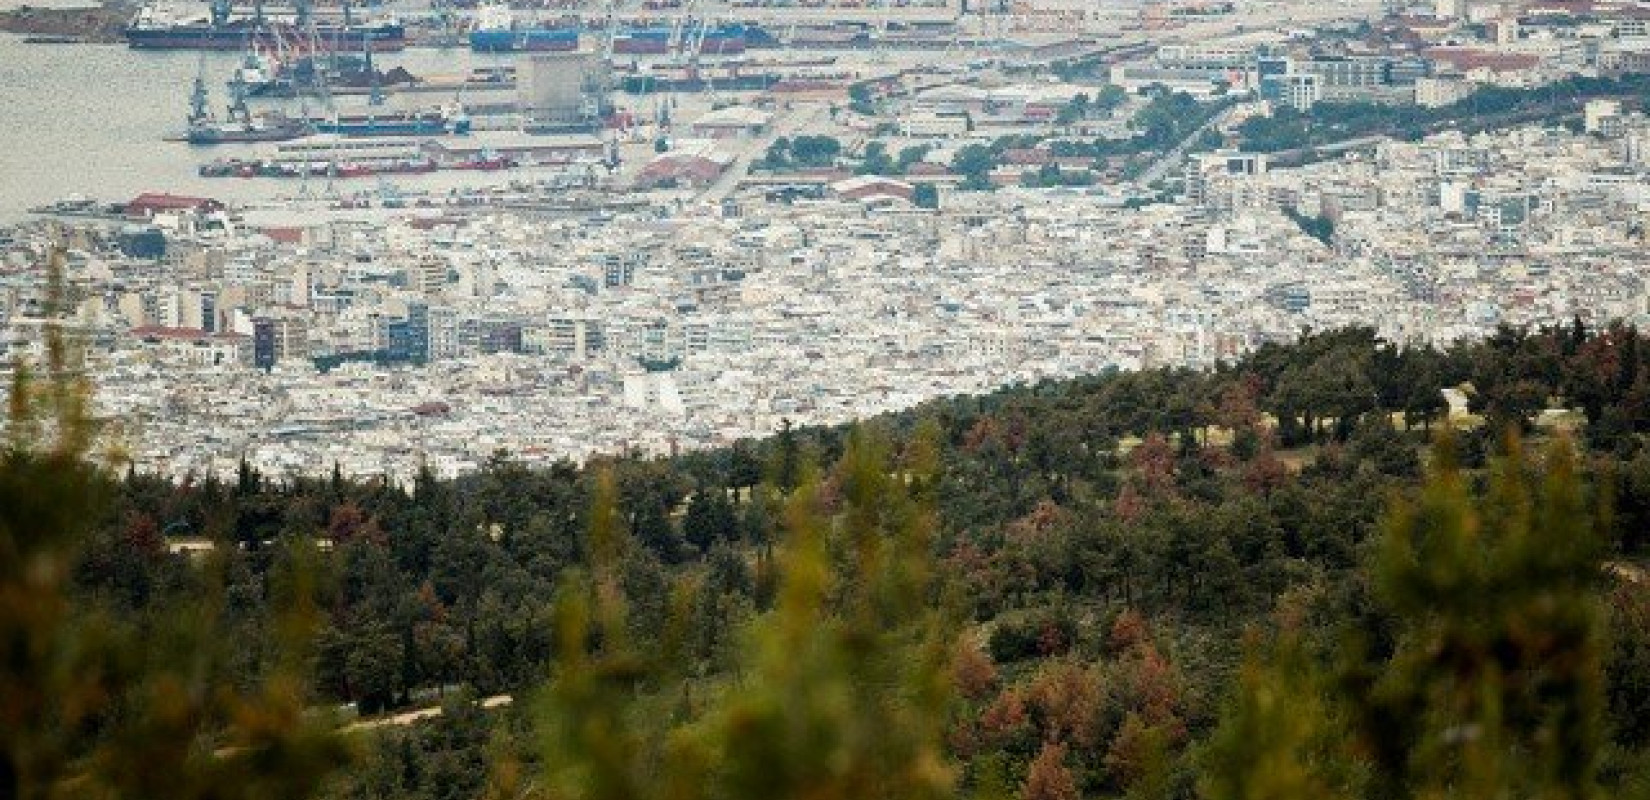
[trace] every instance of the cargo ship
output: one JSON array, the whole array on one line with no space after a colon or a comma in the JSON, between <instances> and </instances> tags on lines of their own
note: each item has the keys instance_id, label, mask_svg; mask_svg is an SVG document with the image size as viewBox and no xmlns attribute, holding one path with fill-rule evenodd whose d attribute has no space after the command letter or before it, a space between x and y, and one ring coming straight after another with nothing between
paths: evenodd
<instances>
[{"instance_id":1,"label":"cargo ship","mask_svg":"<svg viewBox=\"0 0 1650 800\"><path fill-rule=\"evenodd\" d=\"M277 146L263 157L247 159L220 159L199 166L201 177L280 178L354 178L376 176L425 174L443 170L488 172L509 169L520 166L514 159L486 151L460 158L443 158L426 142L408 138L365 141L343 139L336 137L319 137L313 140Z\"/></svg>"},{"instance_id":2,"label":"cargo ship","mask_svg":"<svg viewBox=\"0 0 1650 800\"><path fill-rule=\"evenodd\" d=\"M289 141L307 136L315 131L303 121L272 113L229 122L201 121L190 124L183 138L186 142L193 145L206 145Z\"/></svg>"},{"instance_id":3,"label":"cargo ship","mask_svg":"<svg viewBox=\"0 0 1650 800\"><path fill-rule=\"evenodd\" d=\"M470 132L472 122L462 108L455 107L405 110L389 110L375 109L362 112L337 113L309 118L307 122L316 132L353 138L384 136L425 136L464 135Z\"/></svg>"},{"instance_id":4,"label":"cargo ship","mask_svg":"<svg viewBox=\"0 0 1650 800\"><path fill-rule=\"evenodd\" d=\"M744 27L745 46L749 48L776 49L848 49L868 47L874 44L871 31L862 25L846 24L806 24L792 25L783 29L753 25ZM711 52L708 45L705 51Z\"/></svg>"},{"instance_id":5,"label":"cargo ship","mask_svg":"<svg viewBox=\"0 0 1650 800\"><path fill-rule=\"evenodd\" d=\"M740 54L745 52L748 42L744 25L730 24L696 27L680 33L669 26L646 26L622 28L614 33L611 50L616 54L639 55L657 55L670 53L674 47L678 49L692 49L697 45L697 52L706 55Z\"/></svg>"},{"instance_id":6,"label":"cargo ship","mask_svg":"<svg viewBox=\"0 0 1650 800\"><path fill-rule=\"evenodd\" d=\"M342 21L314 21L302 12L278 19L258 13L250 17L233 17L227 3L215 0L207 14L177 14L152 4L141 8L123 32L129 46L135 49L175 50L244 50L250 48L274 48L297 42L310 49L358 52L365 50L382 51L402 50L407 43L404 25L394 21L356 22L346 14Z\"/></svg>"},{"instance_id":7,"label":"cargo ship","mask_svg":"<svg viewBox=\"0 0 1650 800\"><path fill-rule=\"evenodd\" d=\"M420 140L411 139L352 140L335 136L322 136L302 141L277 145L262 157L250 159L221 159L202 165L198 173L203 177L236 177L251 178L358 177L381 174L410 174L434 171L438 167Z\"/></svg>"},{"instance_id":8,"label":"cargo ship","mask_svg":"<svg viewBox=\"0 0 1650 800\"><path fill-rule=\"evenodd\" d=\"M469 35L469 43L472 51L493 53L514 52L565 52L577 50L580 43L580 28L576 19L552 23L518 24L508 7L494 4L482 7L478 12L476 25Z\"/></svg>"},{"instance_id":9,"label":"cargo ship","mask_svg":"<svg viewBox=\"0 0 1650 800\"><path fill-rule=\"evenodd\" d=\"M441 166L428 159L399 162L359 163L293 164L255 160L225 159L211 162L200 167L198 173L202 177L212 178L225 177L252 178L353 178L394 175L427 174L440 170Z\"/></svg>"}]
</instances>

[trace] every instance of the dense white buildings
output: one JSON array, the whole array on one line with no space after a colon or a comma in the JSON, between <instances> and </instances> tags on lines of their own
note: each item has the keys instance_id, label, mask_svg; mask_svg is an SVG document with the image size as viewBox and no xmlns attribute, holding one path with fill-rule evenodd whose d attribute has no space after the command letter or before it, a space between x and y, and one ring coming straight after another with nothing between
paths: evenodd
<instances>
[{"instance_id":1,"label":"dense white buildings","mask_svg":"<svg viewBox=\"0 0 1650 800\"><path fill-rule=\"evenodd\" d=\"M1115 87L1188 90L1221 98L1221 113L1158 152L1118 155L1106 149L1135 136L1144 96L1120 96L1089 109L1107 83L972 70L895 79L879 113L740 101L690 116L643 168L601 189L518 190L474 205L301 215L275 223L165 211L166 252L158 258L123 256L112 237L36 224L0 236L0 349L9 357L39 356L47 301L43 254L64 243L72 311L59 320L85 352L98 403L140 466L176 475L230 471L243 457L267 472L410 474L424 463L445 474L473 468L501 449L533 463L630 448L659 453L770 433L784 421L831 423L908 407L925 399L1116 368L1206 367L1308 328L1367 324L1393 340L1448 341L1511 324L1646 318L1646 230L1650 228L1650 123L1630 104L1591 102L1574 130L1554 124L1401 142L1372 137L1309 166L1227 148L1226 132L1250 115L1350 101L1450 106L1482 84L1531 85L1632 58L1645 48L1614 33L1578 61L1574 42L1534 21L1495 29L1495 40L1450 44L1482 3L1438 3L1435 16L1401 23L1432 37L1409 52L1318 51L1280 29L1173 45L1099 68ZM776 137L816 134L826 124L856 153L886 136L889 159L915 152L899 175L852 176L850 162L745 176ZM953 160L964 148L1009 134L1030 140L1000 147L987 179L1007 185L998 191L963 191ZM1094 187L1035 189L1014 186L1043 172L1096 175ZM582 115L574 96L535 95L544 108ZM919 189L939 208L917 205Z\"/></svg>"},{"instance_id":2,"label":"dense white buildings","mask_svg":"<svg viewBox=\"0 0 1650 800\"><path fill-rule=\"evenodd\" d=\"M700 211L608 213L552 221L509 214L367 226L335 222L313 248L242 241L219 243L250 256L251 270L234 258L135 263L95 249L75 251L70 279L80 298L73 324L86 341L102 412L120 420L138 464L175 474L228 470L243 456L272 471L408 474L426 462L444 473L468 469L501 448L528 460L550 460L626 448L665 452L768 433L782 421L835 422L908 406L925 398L1106 369L1208 365L1308 327L1367 324L1394 339L1439 341L1480 334L1494 326L1583 317L1644 319L1650 181L1626 143L1646 131L1642 116L1626 115L1617 139L1532 127L1470 138L1447 135L1290 170L1232 152L1201 156L1197 198L1121 209L1101 192L1012 190L951 194L939 213L837 201L755 204L735 220ZM29 319L28 293L13 273L7 315L15 324ZM1332 222L1328 244L1310 238L1290 214ZM16 246L41 248L44 238L24 236Z\"/></svg>"}]
</instances>

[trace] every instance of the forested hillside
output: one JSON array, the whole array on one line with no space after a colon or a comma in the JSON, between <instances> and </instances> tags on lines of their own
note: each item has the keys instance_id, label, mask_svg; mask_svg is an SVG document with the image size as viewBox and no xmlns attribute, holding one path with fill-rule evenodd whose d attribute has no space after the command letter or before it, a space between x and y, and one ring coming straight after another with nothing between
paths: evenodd
<instances>
[{"instance_id":1,"label":"forested hillside","mask_svg":"<svg viewBox=\"0 0 1650 800\"><path fill-rule=\"evenodd\" d=\"M945 797L1318 798L1650 796L1650 599L1640 564L1650 543L1650 345L1629 327L1590 331L1577 322L1439 350L1392 345L1358 328L1311 335L1210 373L1158 370L1014 387L984 397L948 399L849 429L783 429L770 439L663 460L622 457L534 472L501 454L475 476L412 483L241 475L179 484L92 465L65 369L14 389L0 509L0 796L536 797L616 799ZM440 718L333 733L350 718L440 704ZM483 710L476 699L503 695L516 702ZM1445 391L1467 403L1452 419Z\"/></svg>"}]
</instances>

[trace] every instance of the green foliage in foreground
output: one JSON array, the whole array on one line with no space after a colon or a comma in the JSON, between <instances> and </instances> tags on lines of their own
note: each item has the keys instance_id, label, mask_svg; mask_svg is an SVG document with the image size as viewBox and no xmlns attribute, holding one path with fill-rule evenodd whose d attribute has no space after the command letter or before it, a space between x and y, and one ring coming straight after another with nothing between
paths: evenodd
<instances>
[{"instance_id":1,"label":"green foliage in foreground","mask_svg":"<svg viewBox=\"0 0 1650 800\"><path fill-rule=\"evenodd\" d=\"M1343 622L1335 652L1318 660L1306 651L1297 623L1287 625L1268 646L1252 648L1233 697L1205 753L1202 787L1209 798L1332 797L1521 797L1586 798L1603 796L1597 773L1605 737L1603 647L1605 607L1600 594L1603 510L1587 500L1569 448L1555 444L1537 465L1516 442L1492 465L1483 494L1474 494L1447 443L1435 450L1435 467L1417 499L1398 504L1388 517L1371 566L1373 611L1389 620L1383 641L1374 641L1367 631Z\"/></svg>"},{"instance_id":2,"label":"green foliage in foreground","mask_svg":"<svg viewBox=\"0 0 1650 800\"><path fill-rule=\"evenodd\" d=\"M6 443L0 457L0 797L39 800L47 798L281 798L310 796L348 755L344 744L325 721L304 713L307 692L302 645L316 618L300 548L268 574L273 612L263 622L271 649L261 661L255 686L237 686L228 679L236 643L217 639L218 624L232 612L222 592L221 562L214 560L189 577L191 600L130 617L92 598L70 599L71 577L113 486L91 458L94 430L86 411L86 387L77 379L74 361L56 328L47 328L48 362L39 380L19 364L10 388ZM130 542L131 550L154 552L155 539ZM54 280L53 304L63 295Z\"/></svg>"},{"instance_id":3,"label":"green foliage in foreground","mask_svg":"<svg viewBox=\"0 0 1650 800\"><path fill-rule=\"evenodd\" d=\"M739 798L1360 798L1641 796L1650 720L1650 611L1640 567L1650 504L1648 350L1628 327L1592 334L1579 326L1500 334L1450 352L1392 347L1359 330L1314 335L1213 373L1158 371L1046 384L945 401L852 430L783 430L772 440L666 460L622 458L535 471L501 458L459 482L269 481L246 467L235 481L177 485L93 466L82 399L61 345L40 378L13 387L0 501L0 796L658 799ZM1585 449L1573 454L1556 433L1542 454L1473 431L1421 458L1422 444L1441 415L1438 391L1469 379L1472 403L1500 429L1528 429L1551 402L1580 405ZM440 697L439 718L341 736L323 708L348 701L365 714L427 704ZM212 545L204 559L167 553L180 535Z\"/></svg>"},{"instance_id":4,"label":"green foliage in foreground","mask_svg":"<svg viewBox=\"0 0 1650 800\"><path fill-rule=\"evenodd\" d=\"M592 573L568 582L558 603L559 659L541 711L547 727L544 796L561 800L684 800L719 797L938 798L950 796L952 776L941 746L949 698L949 642L944 617L933 609L928 555L933 533L933 515L924 508L934 466L919 443L897 479L879 441L863 431L852 436L844 457L830 477L832 496L824 495L824 477L807 477L785 502L787 537L778 561L782 573L773 610L752 624L733 676L698 699L679 671L679 638L667 634L648 646L629 638L616 567L622 550L636 546L617 528L612 476L600 476L589 538ZM674 698L676 707L662 716L636 712Z\"/></svg>"}]
</instances>

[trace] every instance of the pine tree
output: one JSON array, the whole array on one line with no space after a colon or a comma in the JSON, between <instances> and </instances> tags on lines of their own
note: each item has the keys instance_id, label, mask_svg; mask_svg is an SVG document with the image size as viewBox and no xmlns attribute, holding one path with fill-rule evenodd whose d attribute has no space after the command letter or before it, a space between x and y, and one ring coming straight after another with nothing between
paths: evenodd
<instances>
[{"instance_id":1,"label":"pine tree","mask_svg":"<svg viewBox=\"0 0 1650 800\"><path fill-rule=\"evenodd\" d=\"M1398 649L1376 669L1352 672L1358 733L1376 752L1395 755L1376 762L1378 782L1423 793L1452 789L1472 796L1597 797L1596 770L1602 739L1602 610L1595 589L1600 577L1605 513L1588 502L1568 444L1554 443L1539 464L1531 463L1520 441L1509 440L1504 456L1491 465L1487 493L1475 499L1448 443L1436 449L1432 474L1417 503L1402 505L1389 516L1372 571L1376 598L1398 622Z\"/></svg>"},{"instance_id":2,"label":"pine tree","mask_svg":"<svg viewBox=\"0 0 1650 800\"><path fill-rule=\"evenodd\" d=\"M71 593L70 572L112 492L105 461L94 453L97 431L87 413L89 389L79 376L74 353L55 324L47 324L47 359L38 377L28 364L14 364L0 471L0 789L3 798L117 797L216 798L302 798L311 796L349 753L324 720L305 715L307 644L318 617L313 601L312 570L302 549L287 551L268 588L281 612L272 620L282 651L250 690L238 689L226 674L237 644L222 636L224 559L211 558L194 577L200 583L193 601L141 626ZM61 254L50 262L49 320L64 307Z\"/></svg>"},{"instance_id":3,"label":"pine tree","mask_svg":"<svg viewBox=\"0 0 1650 800\"><path fill-rule=\"evenodd\" d=\"M796 487L786 505L776 606L753 623L727 686L706 685L670 671L671 657L649 643L631 641L624 634L625 604L610 586L611 561L629 546L613 523L612 490L598 490L590 527L590 573L566 578L558 607L559 655L540 718L547 730L545 794L554 800L676 800L813 798L817 800L938 800L949 795L953 780L941 746L951 696L952 633L941 614L927 610L932 580L927 561L933 529L929 475L913 475L909 483L890 476L886 445L864 431L854 433L830 480L842 490L836 507L825 506L820 477L801 463ZM660 697L698 697L660 715ZM839 574L832 570L832 552L840 552L852 568Z\"/></svg>"},{"instance_id":4,"label":"pine tree","mask_svg":"<svg viewBox=\"0 0 1650 800\"><path fill-rule=\"evenodd\" d=\"M1601 796L1597 774L1603 743L1602 605L1597 587L1608 515L1585 491L1567 443L1557 442L1537 461L1513 438L1490 466L1486 491L1475 494L1447 436L1435 450L1429 476L1417 499L1400 503L1388 514L1370 571L1379 617L1390 620L1389 645L1378 645L1363 631L1347 631L1329 665L1313 660L1287 631L1273 646L1254 648L1233 698L1205 755L1204 792L1211 800L1348 796L1377 798L1514 797L1584 800Z\"/></svg>"},{"instance_id":5,"label":"pine tree","mask_svg":"<svg viewBox=\"0 0 1650 800\"><path fill-rule=\"evenodd\" d=\"M1067 748L1063 743L1045 742L1028 769L1026 780L1021 793L1022 800L1076 800L1080 797L1072 773L1065 763Z\"/></svg>"}]
</instances>

